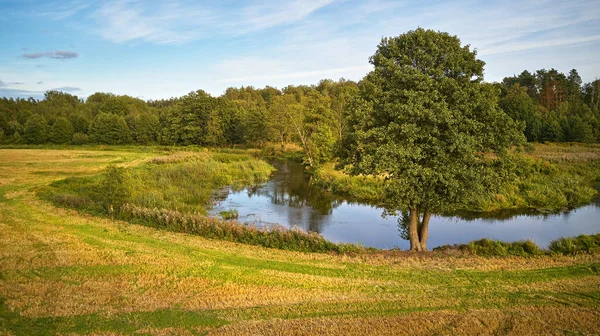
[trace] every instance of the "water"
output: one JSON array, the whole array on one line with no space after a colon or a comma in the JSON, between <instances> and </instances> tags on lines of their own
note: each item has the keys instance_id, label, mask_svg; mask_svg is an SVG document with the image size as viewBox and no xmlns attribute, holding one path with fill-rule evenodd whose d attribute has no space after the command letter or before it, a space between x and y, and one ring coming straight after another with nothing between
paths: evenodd
<instances>
[{"instance_id":1,"label":"water","mask_svg":"<svg viewBox=\"0 0 600 336\"><path fill-rule=\"evenodd\" d=\"M310 175L304 174L304 166L293 162L277 162L272 163L278 169L267 183L256 187L240 190L223 189L215 196L216 204L209 213L217 217L221 211L232 209L238 210L240 221L268 225L280 224L290 228L296 226L302 229L318 232L330 241L360 243L367 247L408 249L409 243L400 237L396 217L383 218L381 209L365 204L351 202L323 191L312 184ZM600 207L595 203L566 213L542 216L538 215L524 215L504 214L502 219L476 218L467 219L455 217L432 216L430 223L430 234L428 245L432 247L448 244L459 244L482 238L488 238L502 240L507 242L530 239L540 246L545 247L554 239L582 234L592 234L600 231Z\"/></svg>"}]
</instances>

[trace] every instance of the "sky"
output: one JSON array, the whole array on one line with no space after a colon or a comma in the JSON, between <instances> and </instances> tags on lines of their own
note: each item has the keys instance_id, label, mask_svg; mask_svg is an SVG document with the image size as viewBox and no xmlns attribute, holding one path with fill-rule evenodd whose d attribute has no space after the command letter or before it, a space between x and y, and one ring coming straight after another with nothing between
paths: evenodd
<instances>
[{"instance_id":1,"label":"sky","mask_svg":"<svg viewBox=\"0 0 600 336\"><path fill-rule=\"evenodd\" d=\"M382 37L396 36L419 27L449 32L478 51L478 57L486 62L485 81L492 82L528 70L554 68L565 73L575 67L585 83L600 77L600 0L442 1L346 0L221 0L214 1L170 0L110 0L96 1L0 0L0 96L42 98L45 91L55 89L86 97L96 92L124 94L148 100L178 97L200 88L218 97L228 87L248 86L261 87L268 85L280 88L288 85L316 84L323 78L359 80L372 69L368 61Z\"/></svg>"}]
</instances>

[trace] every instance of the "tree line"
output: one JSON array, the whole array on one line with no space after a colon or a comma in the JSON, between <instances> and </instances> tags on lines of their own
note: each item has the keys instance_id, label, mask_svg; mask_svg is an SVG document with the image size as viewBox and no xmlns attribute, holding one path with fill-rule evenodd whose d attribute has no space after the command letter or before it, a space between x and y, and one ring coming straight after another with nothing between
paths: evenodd
<instances>
[{"instance_id":1,"label":"tree line","mask_svg":"<svg viewBox=\"0 0 600 336\"><path fill-rule=\"evenodd\" d=\"M200 90L175 99L146 101L128 96L120 96L109 93L94 93L85 100L65 92L47 91L42 100L0 98L0 143L9 144L80 144L91 143L115 145L120 144L143 144L220 146L229 145L261 145L266 142L278 142L284 147L291 142L303 146L307 164L314 165L330 159L344 147L343 141L348 135L348 119L360 104L360 92L368 82L364 79L358 82L341 79L337 81L323 80L316 85L289 86L282 89L272 87L258 88L249 87L229 88L218 98ZM520 125L528 141L577 142L600 142L600 79L583 85L575 68L566 75L554 69L531 72L526 71L494 84L496 97L502 110Z\"/></svg>"}]
</instances>

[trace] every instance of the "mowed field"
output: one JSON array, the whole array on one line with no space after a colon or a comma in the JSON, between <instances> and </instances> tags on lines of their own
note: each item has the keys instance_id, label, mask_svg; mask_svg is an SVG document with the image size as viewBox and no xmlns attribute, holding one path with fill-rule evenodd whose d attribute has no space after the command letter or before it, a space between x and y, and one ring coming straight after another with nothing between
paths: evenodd
<instances>
[{"instance_id":1,"label":"mowed field","mask_svg":"<svg viewBox=\"0 0 600 336\"><path fill-rule=\"evenodd\" d=\"M55 207L38 199L34 190L59 179L96 173L111 163L129 167L141 164L161 154L153 151L13 149L0 149L0 335L263 335L380 335L535 334L600 335L600 255L485 258L459 255L417 254L389 251L350 255L316 254L283 251L213 240L94 217Z\"/></svg>"}]
</instances>

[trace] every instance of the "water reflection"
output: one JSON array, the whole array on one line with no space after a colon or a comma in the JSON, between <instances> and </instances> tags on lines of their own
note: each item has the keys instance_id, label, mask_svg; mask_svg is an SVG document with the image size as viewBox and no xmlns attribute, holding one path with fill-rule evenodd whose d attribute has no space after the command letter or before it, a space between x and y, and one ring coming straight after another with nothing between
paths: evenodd
<instances>
[{"instance_id":1,"label":"water reflection","mask_svg":"<svg viewBox=\"0 0 600 336\"><path fill-rule=\"evenodd\" d=\"M216 215L221 211L232 208L237 209L240 215L240 220L250 222L270 225L275 224L282 224L289 227L297 226L302 229L322 233L325 226L329 224L333 210L342 204L343 200L313 185L312 176L305 174L304 167L296 163L284 161L276 161L272 163L277 170L270 180L262 185L237 191L229 189L225 189L215 195L217 206L211 211L211 215Z\"/></svg>"},{"instance_id":2,"label":"water reflection","mask_svg":"<svg viewBox=\"0 0 600 336\"><path fill-rule=\"evenodd\" d=\"M351 242L379 248L408 248L408 242L400 238L395 217L381 218L382 210L367 204L352 203L314 186L311 176L305 173L302 165L288 161L281 162L277 161L272 163L277 170L269 181L262 185L240 190L225 189L215 195L216 205L209 214L216 216L223 210L237 209L240 216L239 220L262 225L273 225L278 224L318 232L328 239L337 242ZM435 216L431 218L429 246L433 247L446 244L464 243L485 237L507 241L531 239L541 246L547 246L550 241L562 236L569 236L600 231L600 202L596 199L596 203L570 212L555 214L536 214L508 211L489 214L473 213L461 213L448 216Z\"/></svg>"}]
</instances>

